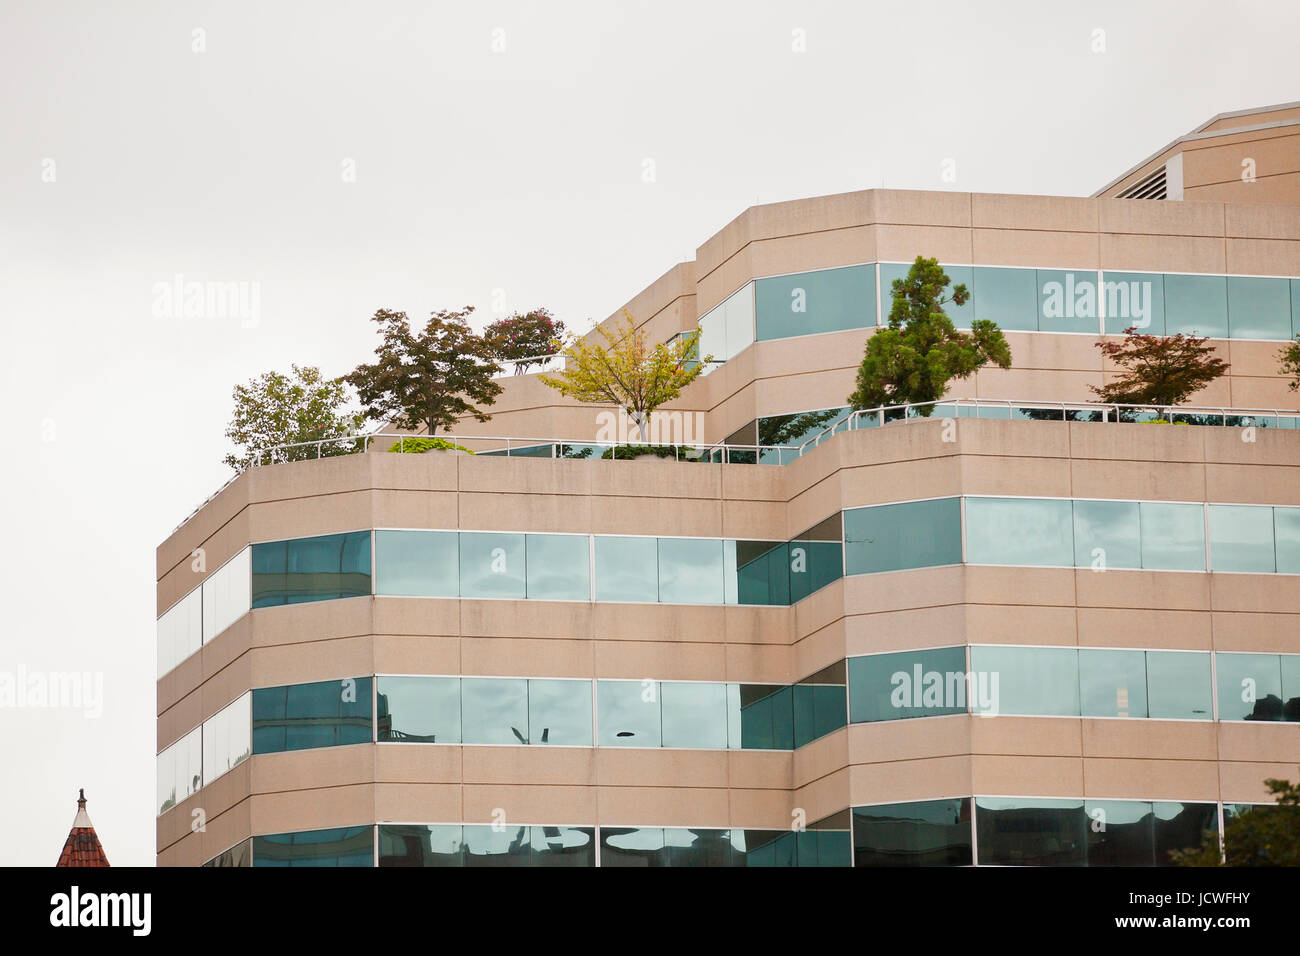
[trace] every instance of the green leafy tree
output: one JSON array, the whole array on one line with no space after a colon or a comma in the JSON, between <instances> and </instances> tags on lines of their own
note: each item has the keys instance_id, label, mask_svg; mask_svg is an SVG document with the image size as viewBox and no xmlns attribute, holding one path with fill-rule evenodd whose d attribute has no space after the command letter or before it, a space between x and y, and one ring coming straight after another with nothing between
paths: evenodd
<instances>
[{"instance_id":1,"label":"green leafy tree","mask_svg":"<svg viewBox=\"0 0 1300 956\"><path fill-rule=\"evenodd\" d=\"M1300 783L1295 784L1279 779L1266 779L1265 785L1276 800L1275 805L1256 806L1234 816L1224 826L1222 858L1218 835L1215 831L1205 831L1199 848L1171 852L1171 860L1179 866L1300 867Z\"/></svg>"},{"instance_id":2,"label":"green leafy tree","mask_svg":"<svg viewBox=\"0 0 1300 956\"><path fill-rule=\"evenodd\" d=\"M489 324L483 332L497 360L515 363L515 374L524 374L533 363L524 360L541 356L551 356L561 349L566 330L564 322L556 319L543 307L524 314L516 314Z\"/></svg>"},{"instance_id":3,"label":"green leafy tree","mask_svg":"<svg viewBox=\"0 0 1300 956\"><path fill-rule=\"evenodd\" d=\"M1134 326L1126 329L1124 339L1096 343L1103 355L1125 371L1121 377L1101 387L1088 387L1106 403L1164 406L1177 406L1225 373L1230 366L1216 356L1206 337L1185 336L1181 333L1171 336L1158 336L1138 332Z\"/></svg>"},{"instance_id":4,"label":"green leafy tree","mask_svg":"<svg viewBox=\"0 0 1300 956\"><path fill-rule=\"evenodd\" d=\"M1002 331L990 320L975 319L969 333L957 331L942 307L950 302L959 307L967 302L970 294L963 284L954 285L950 295L943 294L951 281L935 260L918 256L905 278L894 280L888 326L869 337L855 388L847 403L858 409L887 405L938 401L944 394L950 380L966 378L990 362L1007 369L1011 364L1011 354ZM933 409L925 407L919 412L927 417Z\"/></svg>"},{"instance_id":5,"label":"green leafy tree","mask_svg":"<svg viewBox=\"0 0 1300 956\"><path fill-rule=\"evenodd\" d=\"M786 415L765 417L759 420L757 433L758 437L757 443L761 446L776 446L789 445L809 437L811 433L821 431L842 414L841 409L826 409L817 411Z\"/></svg>"},{"instance_id":6,"label":"green leafy tree","mask_svg":"<svg viewBox=\"0 0 1300 956\"><path fill-rule=\"evenodd\" d=\"M357 389L367 417L377 420L389 419L396 428L418 430L423 426L432 437L439 427L448 428L467 415L483 423L492 417L477 406L494 404L503 387L492 378L502 370L489 343L471 329L466 320L473 311L472 305L460 311L433 312L422 331L413 333L406 313L379 309L372 319L380 326L382 341L376 352L377 362L360 365L345 379Z\"/></svg>"},{"instance_id":7,"label":"green leafy tree","mask_svg":"<svg viewBox=\"0 0 1300 956\"><path fill-rule=\"evenodd\" d=\"M612 333L600 328L597 333L605 339L605 346L579 338L571 340L563 351L566 367L556 374L539 376L544 384L582 402L612 403L624 409L637 425L642 441L648 441L650 417L656 409L677 397L684 388L699 375L712 356L699 360L695 340L691 337L680 337L670 342L649 346L645 331L636 328L630 313L625 308L622 323L614 326Z\"/></svg>"},{"instance_id":8,"label":"green leafy tree","mask_svg":"<svg viewBox=\"0 0 1300 956\"><path fill-rule=\"evenodd\" d=\"M1289 388L1293 391L1300 390L1300 335L1296 340L1285 347L1279 352L1280 365L1279 372L1290 377Z\"/></svg>"},{"instance_id":9,"label":"green leafy tree","mask_svg":"<svg viewBox=\"0 0 1300 956\"><path fill-rule=\"evenodd\" d=\"M224 458L225 463L239 471L256 464L349 454L357 451L360 442L333 441L320 445L285 449L259 455L259 451L281 445L347 437L359 434L364 426L364 415L346 408L352 397L346 383L339 379L325 379L318 368L292 365L290 375L272 371L233 388L234 410L225 434L239 449Z\"/></svg>"}]
</instances>

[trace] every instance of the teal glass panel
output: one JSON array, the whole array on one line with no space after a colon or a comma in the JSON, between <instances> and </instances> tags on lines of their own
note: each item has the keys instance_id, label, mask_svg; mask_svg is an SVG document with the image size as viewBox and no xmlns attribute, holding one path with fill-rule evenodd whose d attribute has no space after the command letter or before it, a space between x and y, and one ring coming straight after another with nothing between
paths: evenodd
<instances>
[{"instance_id":1,"label":"teal glass panel","mask_svg":"<svg viewBox=\"0 0 1300 956\"><path fill-rule=\"evenodd\" d=\"M460 532L459 556L461 597L469 598L504 598L523 599L526 593L525 550L524 534L515 533L486 532Z\"/></svg>"},{"instance_id":2,"label":"teal glass panel","mask_svg":"<svg viewBox=\"0 0 1300 956\"><path fill-rule=\"evenodd\" d=\"M658 600L663 603L690 604L724 604L724 549L722 540L702 538L658 538Z\"/></svg>"},{"instance_id":3,"label":"teal glass panel","mask_svg":"<svg viewBox=\"0 0 1300 956\"><path fill-rule=\"evenodd\" d=\"M252 689L253 723L253 754L260 754L372 742L372 678L347 679Z\"/></svg>"},{"instance_id":4,"label":"teal glass panel","mask_svg":"<svg viewBox=\"0 0 1300 956\"><path fill-rule=\"evenodd\" d=\"M1218 688L1218 719L1224 721L1274 721L1283 719L1284 702L1282 696L1281 661L1277 654L1244 654L1219 652L1215 657Z\"/></svg>"},{"instance_id":5,"label":"teal glass panel","mask_svg":"<svg viewBox=\"0 0 1300 956\"><path fill-rule=\"evenodd\" d=\"M652 537L616 536L599 535L595 539L596 597L597 601L653 603L658 601L657 539Z\"/></svg>"},{"instance_id":6,"label":"teal glass panel","mask_svg":"<svg viewBox=\"0 0 1300 956\"><path fill-rule=\"evenodd\" d=\"M533 853L531 843L532 828L527 826L465 825L463 829L463 840L465 847L465 867L526 867L531 865Z\"/></svg>"},{"instance_id":7,"label":"teal glass panel","mask_svg":"<svg viewBox=\"0 0 1300 956\"><path fill-rule=\"evenodd\" d=\"M623 828L601 826L599 830L600 844L600 867L661 867L669 865L669 854L665 847L663 828L657 827Z\"/></svg>"},{"instance_id":8,"label":"teal glass panel","mask_svg":"<svg viewBox=\"0 0 1300 956\"><path fill-rule=\"evenodd\" d=\"M790 600L789 545L784 542L759 541L726 542L729 549L734 549L734 569L736 603L748 605L788 605ZM733 566L729 558L728 568Z\"/></svg>"},{"instance_id":9,"label":"teal glass panel","mask_svg":"<svg viewBox=\"0 0 1300 956\"><path fill-rule=\"evenodd\" d=\"M1283 719L1292 722L1300 721L1300 654L1282 654L1280 658L1280 668L1282 688L1283 706Z\"/></svg>"},{"instance_id":10,"label":"teal glass panel","mask_svg":"<svg viewBox=\"0 0 1300 956\"><path fill-rule=\"evenodd\" d=\"M789 750L794 748L793 722L793 688L786 685L728 684L728 714L729 746L734 749L766 749Z\"/></svg>"},{"instance_id":11,"label":"teal glass panel","mask_svg":"<svg viewBox=\"0 0 1300 956\"><path fill-rule=\"evenodd\" d=\"M991 320L1004 330L1038 331L1038 293L1034 269L975 266L972 291L973 318Z\"/></svg>"},{"instance_id":12,"label":"teal glass panel","mask_svg":"<svg viewBox=\"0 0 1300 956\"><path fill-rule=\"evenodd\" d=\"M791 603L796 602L843 576L843 559L842 518L840 513L836 513L790 541L789 554L790 584Z\"/></svg>"},{"instance_id":13,"label":"teal glass panel","mask_svg":"<svg viewBox=\"0 0 1300 956\"><path fill-rule=\"evenodd\" d=\"M528 743L528 681L519 679L463 677L461 681L461 709L462 739L465 744L510 744L519 745Z\"/></svg>"},{"instance_id":14,"label":"teal glass panel","mask_svg":"<svg viewBox=\"0 0 1300 956\"><path fill-rule=\"evenodd\" d=\"M256 836L253 839L253 867L371 867L374 862L373 826L337 828Z\"/></svg>"},{"instance_id":15,"label":"teal glass panel","mask_svg":"<svg viewBox=\"0 0 1300 956\"><path fill-rule=\"evenodd\" d=\"M794 747L801 747L844 726L846 722L846 688L844 684L800 682L793 687Z\"/></svg>"},{"instance_id":16,"label":"teal glass panel","mask_svg":"<svg viewBox=\"0 0 1300 956\"><path fill-rule=\"evenodd\" d=\"M1147 651L1147 691L1149 716L1154 719L1186 719L1213 720L1211 666L1209 652Z\"/></svg>"},{"instance_id":17,"label":"teal glass panel","mask_svg":"<svg viewBox=\"0 0 1300 956\"><path fill-rule=\"evenodd\" d=\"M724 683L701 682L661 682L658 687L661 696L662 746L674 748L726 749L728 745L727 687Z\"/></svg>"},{"instance_id":18,"label":"teal glass panel","mask_svg":"<svg viewBox=\"0 0 1300 956\"><path fill-rule=\"evenodd\" d=\"M1041 270L1035 270L1038 301L1038 330L1046 332L1061 332L1098 334L1100 328L1097 277L1096 270Z\"/></svg>"},{"instance_id":19,"label":"teal glass panel","mask_svg":"<svg viewBox=\"0 0 1300 956\"><path fill-rule=\"evenodd\" d=\"M651 681L602 680L597 682L597 729L599 746L644 747L660 747L662 743L659 683Z\"/></svg>"},{"instance_id":20,"label":"teal glass panel","mask_svg":"<svg viewBox=\"0 0 1300 956\"><path fill-rule=\"evenodd\" d=\"M978 797L976 801L976 829L980 865L1054 866L1085 865L1087 857L1087 818L1082 800Z\"/></svg>"},{"instance_id":21,"label":"teal glass panel","mask_svg":"<svg viewBox=\"0 0 1300 956\"><path fill-rule=\"evenodd\" d=\"M1155 830L1152 804L1146 801L1126 800L1087 800L1084 806L1088 826L1086 862L1090 866L1152 866L1155 858Z\"/></svg>"},{"instance_id":22,"label":"teal glass panel","mask_svg":"<svg viewBox=\"0 0 1300 956\"><path fill-rule=\"evenodd\" d=\"M1291 338L1291 280L1283 278L1265 278L1229 276L1227 282L1229 335L1235 339L1287 340Z\"/></svg>"},{"instance_id":23,"label":"teal glass panel","mask_svg":"<svg viewBox=\"0 0 1300 956\"><path fill-rule=\"evenodd\" d=\"M975 645L970 648L971 669L977 681L988 688L987 700L982 692L980 700L969 700L972 712L987 714L1051 716L1080 716L1078 658L1076 648L1001 646Z\"/></svg>"},{"instance_id":24,"label":"teal glass panel","mask_svg":"<svg viewBox=\"0 0 1300 956\"><path fill-rule=\"evenodd\" d=\"M527 569L527 598L569 601L590 601L590 570L589 537L584 535L544 534L526 534L525 539L525 553Z\"/></svg>"},{"instance_id":25,"label":"teal glass panel","mask_svg":"<svg viewBox=\"0 0 1300 956\"><path fill-rule=\"evenodd\" d=\"M882 293L881 297L882 325L888 325L889 317L893 303L893 281L905 279L912 264L880 263ZM944 297L951 297L953 289L959 285L965 285L969 294L974 292L974 268L968 265L940 265L950 280L944 292ZM942 305L943 311L957 329L969 329L973 318L985 318L973 313L973 299L968 299L964 305L958 306L951 302Z\"/></svg>"},{"instance_id":26,"label":"teal glass panel","mask_svg":"<svg viewBox=\"0 0 1300 956\"><path fill-rule=\"evenodd\" d=\"M384 741L433 743L461 743L461 699L460 677L384 676L377 678L377 740Z\"/></svg>"},{"instance_id":27,"label":"teal glass panel","mask_svg":"<svg viewBox=\"0 0 1300 956\"><path fill-rule=\"evenodd\" d=\"M378 828L378 845L379 867L463 867L465 863L465 846L463 840L463 827L459 825L402 825L380 824Z\"/></svg>"},{"instance_id":28,"label":"teal glass panel","mask_svg":"<svg viewBox=\"0 0 1300 956\"><path fill-rule=\"evenodd\" d=\"M851 722L856 723L967 713L967 690L979 691L978 686L969 689L966 680L966 655L964 647L956 646L848 658L848 673Z\"/></svg>"},{"instance_id":29,"label":"teal glass panel","mask_svg":"<svg viewBox=\"0 0 1300 956\"><path fill-rule=\"evenodd\" d=\"M844 512L845 561L848 574L872 573L961 563L961 519L959 498L940 499L851 509Z\"/></svg>"},{"instance_id":30,"label":"teal glass panel","mask_svg":"<svg viewBox=\"0 0 1300 956\"><path fill-rule=\"evenodd\" d=\"M1105 330L1108 335L1122 335L1130 326L1143 334L1164 335L1166 330L1164 275L1156 273L1137 273L1104 271L1102 278L1102 288L1099 299L1105 314Z\"/></svg>"},{"instance_id":31,"label":"teal glass panel","mask_svg":"<svg viewBox=\"0 0 1300 956\"><path fill-rule=\"evenodd\" d=\"M1150 570L1180 570L1205 571L1205 535L1203 506L1198 503L1140 502L1142 557L1142 568Z\"/></svg>"},{"instance_id":32,"label":"teal glass panel","mask_svg":"<svg viewBox=\"0 0 1300 956\"><path fill-rule=\"evenodd\" d=\"M1023 498L990 498L972 497L966 499L967 561L972 564L1073 567L1074 563L1072 504L1070 500Z\"/></svg>"},{"instance_id":33,"label":"teal glass panel","mask_svg":"<svg viewBox=\"0 0 1300 956\"><path fill-rule=\"evenodd\" d=\"M528 684L528 711L529 743L536 745L591 746L595 743L593 733L592 682L587 680L548 679L529 679Z\"/></svg>"},{"instance_id":34,"label":"teal glass panel","mask_svg":"<svg viewBox=\"0 0 1300 956\"><path fill-rule=\"evenodd\" d=\"M875 269L874 265L859 265L755 280L755 301L757 337L759 341L795 336L876 326Z\"/></svg>"},{"instance_id":35,"label":"teal glass panel","mask_svg":"<svg viewBox=\"0 0 1300 956\"><path fill-rule=\"evenodd\" d=\"M1141 569L1141 529L1138 502L1120 501L1076 500L1073 504L1075 566L1103 569Z\"/></svg>"},{"instance_id":36,"label":"teal glass panel","mask_svg":"<svg viewBox=\"0 0 1300 956\"><path fill-rule=\"evenodd\" d=\"M1267 506L1217 505L1211 504L1209 510L1211 564L1214 571L1272 573L1276 571L1273 509Z\"/></svg>"},{"instance_id":37,"label":"teal glass panel","mask_svg":"<svg viewBox=\"0 0 1300 956\"><path fill-rule=\"evenodd\" d=\"M1214 338L1228 338L1227 293L1226 276L1165 274L1166 335L1174 335L1179 333Z\"/></svg>"},{"instance_id":38,"label":"teal glass panel","mask_svg":"<svg viewBox=\"0 0 1300 956\"><path fill-rule=\"evenodd\" d=\"M369 531L362 531L255 544L251 545L252 583L252 607L256 608L371 595L371 544Z\"/></svg>"},{"instance_id":39,"label":"teal glass panel","mask_svg":"<svg viewBox=\"0 0 1300 956\"><path fill-rule=\"evenodd\" d=\"M1147 695L1146 654L1139 650L1119 650L1080 648L1078 652L1081 715L1087 717L1107 717L1144 718L1148 716Z\"/></svg>"},{"instance_id":40,"label":"teal glass panel","mask_svg":"<svg viewBox=\"0 0 1300 956\"><path fill-rule=\"evenodd\" d=\"M376 531L376 594L398 596L455 597L459 595L459 564L458 537L457 532L408 530L386 531Z\"/></svg>"},{"instance_id":41,"label":"teal glass panel","mask_svg":"<svg viewBox=\"0 0 1300 956\"><path fill-rule=\"evenodd\" d=\"M1300 278L1291 278L1290 283L1292 324L1291 325L1291 337L1293 340L1300 335Z\"/></svg>"},{"instance_id":42,"label":"teal glass panel","mask_svg":"<svg viewBox=\"0 0 1300 956\"><path fill-rule=\"evenodd\" d=\"M853 809L854 866L970 866L972 862L971 800L962 798L858 807Z\"/></svg>"},{"instance_id":43,"label":"teal glass panel","mask_svg":"<svg viewBox=\"0 0 1300 956\"><path fill-rule=\"evenodd\" d=\"M795 833L796 851L796 866L801 867L847 867L852 865L852 841L848 830L818 829L809 829Z\"/></svg>"},{"instance_id":44,"label":"teal glass panel","mask_svg":"<svg viewBox=\"0 0 1300 956\"><path fill-rule=\"evenodd\" d=\"M1290 507L1274 507L1274 531L1277 571L1283 573L1300 573L1300 508Z\"/></svg>"},{"instance_id":45,"label":"teal glass panel","mask_svg":"<svg viewBox=\"0 0 1300 956\"><path fill-rule=\"evenodd\" d=\"M788 830L780 831L749 829L740 830L732 830L733 858L738 866L763 868L774 867L793 867L797 866L796 851L796 834Z\"/></svg>"}]
</instances>

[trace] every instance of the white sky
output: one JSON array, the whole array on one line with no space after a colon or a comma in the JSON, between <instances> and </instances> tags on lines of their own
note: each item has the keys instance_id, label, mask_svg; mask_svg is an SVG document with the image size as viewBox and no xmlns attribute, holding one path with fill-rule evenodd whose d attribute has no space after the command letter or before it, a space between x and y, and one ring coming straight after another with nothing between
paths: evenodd
<instances>
[{"instance_id":1,"label":"white sky","mask_svg":"<svg viewBox=\"0 0 1300 956\"><path fill-rule=\"evenodd\" d=\"M224 432L233 384L297 361L337 376L372 355L376 307L413 314L474 303L489 320L496 288L509 312L543 305L573 326L609 314L751 204L880 186L1084 196L1215 113L1300 99L1295 62L1300 9L1294 2L1041 3L607 2L584 3L3 2L0 17L0 388L9 424L1 437L0 516L9 543L0 553L0 672L102 672L103 716L67 709L0 707L0 864L53 865L72 822L79 786L113 865L154 863L155 547L226 477ZM260 319L154 317L154 285L179 274L190 280L260 283ZM939 180L944 159L956 160L956 183ZM793 30L806 30L806 53L792 52ZM1092 53L1093 29L1105 29L1105 53ZM206 51L193 52L193 30L205 30ZM346 159L355 161L355 182L342 181ZM655 182L643 182L644 160L654 161Z\"/></svg>"}]
</instances>

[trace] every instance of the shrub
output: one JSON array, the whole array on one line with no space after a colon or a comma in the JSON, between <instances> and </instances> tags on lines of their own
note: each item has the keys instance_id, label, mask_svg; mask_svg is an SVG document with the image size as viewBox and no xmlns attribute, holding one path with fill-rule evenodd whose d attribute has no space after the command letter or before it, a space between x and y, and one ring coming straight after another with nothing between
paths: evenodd
<instances>
[{"instance_id":1,"label":"shrub","mask_svg":"<svg viewBox=\"0 0 1300 956\"><path fill-rule=\"evenodd\" d=\"M432 450L457 450L473 454L472 450L464 447L442 438L415 437L402 439L390 446L388 452L421 453Z\"/></svg>"}]
</instances>

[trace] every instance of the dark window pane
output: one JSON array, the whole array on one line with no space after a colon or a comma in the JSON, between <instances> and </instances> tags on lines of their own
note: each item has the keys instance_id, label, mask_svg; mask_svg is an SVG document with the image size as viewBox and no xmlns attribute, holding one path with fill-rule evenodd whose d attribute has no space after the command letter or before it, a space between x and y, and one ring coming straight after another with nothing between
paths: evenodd
<instances>
[{"instance_id":1,"label":"dark window pane","mask_svg":"<svg viewBox=\"0 0 1300 956\"><path fill-rule=\"evenodd\" d=\"M1214 657L1218 681L1218 720L1274 721L1283 719L1283 707L1280 657L1275 654L1245 654L1220 652Z\"/></svg>"},{"instance_id":2,"label":"dark window pane","mask_svg":"<svg viewBox=\"0 0 1300 956\"><path fill-rule=\"evenodd\" d=\"M961 563L961 522L959 497L845 510L844 514L845 558L848 574L869 573Z\"/></svg>"},{"instance_id":3,"label":"dark window pane","mask_svg":"<svg viewBox=\"0 0 1300 956\"><path fill-rule=\"evenodd\" d=\"M461 743L460 722L460 677L411 677L379 677L377 687L378 740L435 743Z\"/></svg>"},{"instance_id":4,"label":"dark window pane","mask_svg":"<svg viewBox=\"0 0 1300 956\"><path fill-rule=\"evenodd\" d=\"M790 544L789 557L791 602L796 602L843 576L842 516L836 513L794 539Z\"/></svg>"},{"instance_id":5,"label":"dark window pane","mask_svg":"<svg viewBox=\"0 0 1300 956\"><path fill-rule=\"evenodd\" d=\"M848 660L851 720L855 723L967 713L966 651L963 646L853 657ZM969 690L980 692L978 686Z\"/></svg>"},{"instance_id":6,"label":"dark window pane","mask_svg":"<svg viewBox=\"0 0 1300 956\"><path fill-rule=\"evenodd\" d=\"M373 826L360 826L276 834L253 837L253 866L259 867L312 866L317 867L374 866Z\"/></svg>"},{"instance_id":7,"label":"dark window pane","mask_svg":"<svg viewBox=\"0 0 1300 956\"><path fill-rule=\"evenodd\" d=\"M1087 862L1089 866L1152 866L1154 862L1154 820L1151 803L1141 801L1098 801L1090 800L1085 802L1088 832Z\"/></svg>"},{"instance_id":8,"label":"dark window pane","mask_svg":"<svg viewBox=\"0 0 1300 956\"><path fill-rule=\"evenodd\" d=\"M531 830L532 866L555 867L594 867L596 863L595 828L576 827L533 826Z\"/></svg>"},{"instance_id":9,"label":"dark window pane","mask_svg":"<svg viewBox=\"0 0 1300 956\"><path fill-rule=\"evenodd\" d=\"M367 595L371 594L370 561L370 532L364 531L253 545L252 603L254 608Z\"/></svg>"},{"instance_id":10,"label":"dark window pane","mask_svg":"<svg viewBox=\"0 0 1300 956\"><path fill-rule=\"evenodd\" d=\"M601 827L599 831L600 839L600 867L659 867L668 865L668 855L665 850L663 828L654 827L638 828L623 828Z\"/></svg>"},{"instance_id":11,"label":"dark window pane","mask_svg":"<svg viewBox=\"0 0 1300 956\"><path fill-rule=\"evenodd\" d=\"M726 543L734 546L735 552L736 599L739 604L784 606L790 604L789 545L783 542L759 541L738 541Z\"/></svg>"},{"instance_id":12,"label":"dark window pane","mask_svg":"<svg viewBox=\"0 0 1300 956\"><path fill-rule=\"evenodd\" d=\"M739 749L793 749L793 736L792 691L789 686L775 685L729 684L729 746Z\"/></svg>"},{"instance_id":13,"label":"dark window pane","mask_svg":"<svg viewBox=\"0 0 1300 956\"><path fill-rule=\"evenodd\" d=\"M1202 845L1203 834L1208 830L1217 831L1217 805L1212 803L1155 802L1154 806L1155 828L1155 866L1172 866L1170 851L1196 849Z\"/></svg>"},{"instance_id":14,"label":"dark window pane","mask_svg":"<svg viewBox=\"0 0 1300 956\"><path fill-rule=\"evenodd\" d=\"M723 829L704 829L664 828L663 837L667 865L677 867L726 867L732 864L730 831Z\"/></svg>"},{"instance_id":15,"label":"dark window pane","mask_svg":"<svg viewBox=\"0 0 1300 956\"><path fill-rule=\"evenodd\" d=\"M1300 721L1300 655L1285 654L1280 656L1280 665L1283 701L1283 719L1290 722Z\"/></svg>"},{"instance_id":16,"label":"dark window pane","mask_svg":"<svg viewBox=\"0 0 1300 956\"><path fill-rule=\"evenodd\" d=\"M856 866L969 866L972 862L972 832L969 798L915 802L853 808L854 857Z\"/></svg>"},{"instance_id":17,"label":"dark window pane","mask_svg":"<svg viewBox=\"0 0 1300 956\"><path fill-rule=\"evenodd\" d=\"M464 867L465 849L461 825L397 825L379 824L378 858L380 866L431 867Z\"/></svg>"},{"instance_id":18,"label":"dark window pane","mask_svg":"<svg viewBox=\"0 0 1300 956\"><path fill-rule=\"evenodd\" d=\"M1080 865L1086 864L1087 820L1082 801L1029 798L1002 798L980 797L976 800L976 826L979 862L984 865L1017 865L1040 866Z\"/></svg>"}]
</instances>

